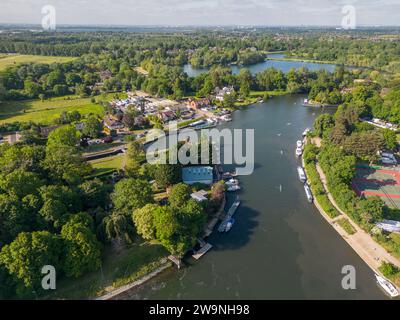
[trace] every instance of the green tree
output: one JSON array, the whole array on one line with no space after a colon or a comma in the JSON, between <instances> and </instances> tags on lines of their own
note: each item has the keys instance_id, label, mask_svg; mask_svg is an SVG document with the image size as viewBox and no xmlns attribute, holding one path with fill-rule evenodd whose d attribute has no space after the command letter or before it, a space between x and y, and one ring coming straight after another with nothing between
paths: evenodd
<instances>
[{"instance_id":1,"label":"green tree","mask_svg":"<svg viewBox=\"0 0 400 320\"><path fill-rule=\"evenodd\" d=\"M80 136L79 131L74 127L76 126L68 125L67 126L63 126L56 129L49 134L47 144L47 148L48 152L51 152L52 148L59 148L57 147L63 146L76 147L79 143Z\"/></svg>"},{"instance_id":2,"label":"green tree","mask_svg":"<svg viewBox=\"0 0 400 320\"><path fill-rule=\"evenodd\" d=\"M145 151L143 145L140 141L135 140L128 143L127 149L125 157L126 157L126 165L125 170L130 177L137 177L140 175L141 171L141 164L145 159Z\"/></svg>"},{"instance_id":3,"label":"green tree","mask_svg":"<svg viewBox=\"0 0 400 320\"><path fill-rule=\"evenodd\" d=\"M64 145L59 145L61 146L50 148L52 149L47 148L48 150L45 159L43 163L44 168L48 170L50 176L54 181L59 182L65 182L71 185L76 185L80 183L83 179L86 176L92 171L91 166L85 161L76 147L72 147Z\"/></svg>"},{"instance_id":4,"label":"green tree","mask_svg":"<svg viewBox=\"0 0 400 320\"><path fill-rule=\"evenodd\" d=\"M103 221L104 228L107 240L110 241L114 239L119 243L123 242L128 243L132 243L132 236L134 231L132 226L127 217L123 213L115 212L110 215L106 216Z\"/></svg>"},{"instance_id":5,"label":"green tree","mask_svg":"<svg viewBox=\"0 0 400 320\"><path fill-rule=\"evenodd\" d=\"M157 213L159 209L159 206L155 204L148 204L143 207L135 210L132 216L132 219L135 225L137 233L147 240L151 240L156 238L156 228L154 220Z\"/></svg>"},{"instance_id":6,"label":"green tree","mask_svg":"<svg viewBox=\"0 0 400 320\"><path fill-rule=\"evenodd\" d=\"M92 138L98 138L102 128L101 123L96 115L90 115L85 122L82 130L82 134L85 136Z\"/></svg>"},{"instance_id":7,"label":"green tree","mask_svg":"<svg viewBox=\"0 0 400 320\"><path fill-rule=\"evenodd\" d=\"M154 178L156 181L157 185L161 188L165 188L178 182L181 180L181 168L179 165L175 164L158 164L156 165L155 166L154 174Z\"/></svg>"},{"instance_id":8,"label":"green tree","mask_svg":"<svg viewBox=\"0 0 400 320\"><path fill-rule=\"evenodd\" d=\"M149 203L154 202L152 189L150 184L147 181L138 179L129 178L127 179L123 179L116 183L115 186L114 191L111 195L111 197L115 210L127 216L131 216L131 215L134 210L144 206Z\"/></svg>"},{"instance_id":9,"label":"green tree","mask_svg":"<svg viewBox=\"0 0 400 320\"><path fill-rule=\"evenodd\" d=\"M29 194L37 194L39 188L43 185L43 181L40 178L38 174L30 172L25 171L22 169L18 169L4 176L0 176L0 188L5 192L10 194L14 194L20 198L22 198Z\"/></svg>"},{"instance_id":10,"label":"green tree","mask_svg":"<svg viewBox=\"0 0 400 320\"><path fill-rule=\"evenodd\" d=\"M397 136L395 132L391 130L387 129L383 129L382 131L383 139L384 139L386 148L390 150L395 150L398 144L397 140Z\"/></svg>"},{"instance_id":11,"label":"green tree","mask_svg":"<svg viewBox=\"0 0 400 320\"><path fill-rule=\"evenodd\" d=\"M190 198L191 190L189 186L183 183L180 183L173 186L170 191L168 201L172 209L180 209L184 206L186 205Z\"/></svg>"},{"instance_id":12,"label":"green tree","mask_svg":"<svg viewBox=\"0 0 400 320\"><path fill-rule=\"evenodd\" d=\"M92 231L92 218L86 213L79 213L71 216L68 222L61 228L61 236L64 241L65 255L63 269L67 277L78 277L84 273L97 270L101 265L101 254L100 245Z\"/></svg>"},{"instance_id":13,"label":"green tree","mask_svg":"<svg viewBox=\"0 0 400 320\"><path fill-rule=\"evenodd\" d=\"M95 179L86 181L79 185L79 192L81 196L84 209L89 209L93 208L100 207L104 208L108 201L108 188L100 179L96 178Z\"/></svg>"},{"instance_id":14,"label":"green tree","mask_svg":"<svg viewBox=\"0 0 400 320\"><path fill-rule=\"evenodd\" d=\"M325 114L322 114L315 120L314 125L314 129L316 134L320 137L326 137L327 134L330 129L334 127L335 123L332 116L329 114L323 113Z\"/></svg>"},{"instance_id":15,"label":"green tree","mask_svg":"<svg viewBox=\"0 0 400 320\"><path fill-rule=\"evenodd\" d=\"M46 231L39 231L30 233L24 232L19 234L15 240L10 244L3 247L0 253L0 264L4 266L17 282L20 286L20 292L28 291L28 289L40 290L42 275L41 271L44 265L53 265L58 271L61 264L62 243L59 237Z\"/></svg>"}]
</instances>

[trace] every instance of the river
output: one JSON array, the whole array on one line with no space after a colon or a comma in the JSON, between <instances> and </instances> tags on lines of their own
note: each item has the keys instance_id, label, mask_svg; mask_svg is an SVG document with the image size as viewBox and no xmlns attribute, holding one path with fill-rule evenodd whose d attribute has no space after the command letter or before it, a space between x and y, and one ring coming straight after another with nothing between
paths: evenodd
<instances>
[{"instance_id":1,"label":"river","mask_svg":"<svg viewBox=\"0 0 400 320\"><path fill-rule=\"evenodd\" d=\"M246 66L239 66L241 67L235 65L231 66L232 72L234 74L238 74L241 68L247 68L253 75L264 70L268 68L275 68L282 71L286 73L292 69L297 69L303 67L305 67L312 71L315 71L323 69L333 72L336 67L336 64L326 64L310 62L294 61L272 60L267 60L262 62ZM190 77L194 77L199 75L199 74L208 72L210 68L194 68L191 64L187 64L182 68ZM277 59L284 58L284 54L271 54L267 57Z\"/></svg>"},{"instance_id":2,"label":"river","mask_svg":"<svg viewBox=\"0 0 400 320\"><path fill-rule=\"evenodd\" d=\"M298 162L294 154L295 144L306 127L310 127L315 119L324 110L302 107L301 102L304 96L296 95L288 95L273 98L265 103L252 105L234 113L232 122L222 124L220 128L255 129L255 170L253 175L239 177L243 190L239 193L242 203L235 215L236 223L228 234L214 233L206 240L214 246L199 262L191 258L186 259L187 267L179 271L173 268L151 280L142 287L133 290L121 298L136 299L382 299L386 297L375 283L374 274L352 249L324 219L313 205L307 202L302 184L298 180L296 170ZM356 269L356 290L344 290L341 286L342 277L341 270L344 265L353 265ZM234 195L229 195L229 205L233 200Z\"/></svg>"}]
</instances>

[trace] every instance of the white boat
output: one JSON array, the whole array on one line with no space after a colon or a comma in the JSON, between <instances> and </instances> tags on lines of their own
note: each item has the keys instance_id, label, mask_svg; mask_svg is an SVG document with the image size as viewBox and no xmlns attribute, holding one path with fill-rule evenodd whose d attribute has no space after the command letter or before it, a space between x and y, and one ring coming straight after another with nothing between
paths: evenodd
<instances>
[{"instance_id":1,"label":"white boat","mask_svg":"<svg viewBox=\"0 0 400 320\"><path fill-rule=\"evenodd\" d=\"M307 136L307 134L312 130L310 128L306 128L303 133L302 135L303 137Z\"/></svg>"},{"instance_id":2,"label":"white boat","mask_svg":"<svg viewBox=\"0 0 400 320\"><path fill-rule=\"evenodd\" d=\"M302 148L303 144L304 143L300 140L299 139L296 143L297 148Z\"/></svg>"},{"instance_id":3,"label":"white boat","mask_svg":"<svg viewBox=\"0 0 400 320\"><path fill-rule=\"evenodd\" d=\"M300 157L301 156L303 152L302 148L296 148L296 152L295 153L297 157Z\"/></svg>"},{"instance_id":4,"label":"white boat","mask_svg":"<svg viewBox=\"0 0 400 320\"><path fill-rule=\"evenodd\" d=\"M239 185L239 181L236 179L233 178L225 182L228 186Z\"/></svg>"},{"instance_id":5,"label":"white boat","mask_svg":"<svg viewBox=\"0 0 400 320\"><path fill-rule=\"evenodd\" d=\"M232 121L231 117L229 116L231 115L224 115L220 117L220 119L227 122Z\"/></svg>"},{"instance_id":6,"label":"white boat","mask_svg":"<svg viewBox=\"0 0 400 320\"><path fill-rule=\"evenodd\" d=\"M300 166L298 166L297 169L298 174L299 178L300 181L304 183L307 181L306 175L304 169Z\"/></svg>"},{"instance_id":7,"label":"white boat","mask_svg":"<svg viewBox=\"0 0 400 320\"><path fill-rule=\"evenodd\" d=\"M235 224L235 220L236 219L232 218L228 220L226 224L225 232L229 232L233 226L234 222Z\"/></svg>"},{"instance_id":8,"label":"white boat","mask_svg":"<svg viewBox=\"0 0 400 320\"><path fill-rule=\"evenodd\" d=\"M241 187L237 185L231 185L233 186L229 186L227 189L227 191L232 192L241 190Z\"/></svg>"},{"instance_id":9,"label":"white boat","mask_svg":"<svg viewBox=\"0 0 400 320\"><path fill-rule=\"evenodd\" d=\"M313 201L313 197L310 187L309 188L308 184L304 184L304 187L305 191L308 201L308 202L312 203Z\"/></svg>"},{"instance_id":10,"label":"white boat","mask_svg":"<svg viewBox=\"0 0 400 320\"><path fill-rule=\"evenodd\" d=\"M399 293L395 286L389 281L382 277L376 274L375 275L377 283L381 286L388 295L393 298L399 296Z\"/></svg>"}]
</instances>

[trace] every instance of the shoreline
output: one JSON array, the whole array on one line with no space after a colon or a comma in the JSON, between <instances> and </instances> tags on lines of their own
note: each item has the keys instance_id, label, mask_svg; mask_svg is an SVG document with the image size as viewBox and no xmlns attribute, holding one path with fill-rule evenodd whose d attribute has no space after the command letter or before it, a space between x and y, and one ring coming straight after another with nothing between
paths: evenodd
<instances>
[{"instance_id":1,"label":"shoreline","mask_svg":"<svg viewBox=\"0 0 400 320\"><path fill-rule=\"evenodd\" d=\"M324 187L332 206L341 214L335 218L331 218L320 205L315 197L313 203L321 215L342 238L358 255L368 266L373 272L387 279L381 272L379 268L384 261L392 263L398 267L400 267L400 261L385 250L382 246L372 239L370 235L362 229L350 219L346 213L338 207L327 187L325 177L322 170L318 164L315 165L319 175L319 178ZM337 222L340 218L346 218L351 225L356 231L355 233L351 235L346 232ZM307 176L307 172L305 166L304 158L302 156L302 164ZM399 291L400 287L391 281L390 281Z\"/></svg>"},{"instance_id":2,"label":"shoreline","mask_svg":"<svg viewBox=\"0 0 400 320\"><path fill-rule=\"evenodd\" d=\"M166 261L164 264L147 274L132 282L117 288L116 288L109 292L103 295L98 297L92 298L92 300L111 300L128 291L134 289L150 280L154 278L161 273L166 270L173 266L172 262Z\"/></svg>"}]
</instances>

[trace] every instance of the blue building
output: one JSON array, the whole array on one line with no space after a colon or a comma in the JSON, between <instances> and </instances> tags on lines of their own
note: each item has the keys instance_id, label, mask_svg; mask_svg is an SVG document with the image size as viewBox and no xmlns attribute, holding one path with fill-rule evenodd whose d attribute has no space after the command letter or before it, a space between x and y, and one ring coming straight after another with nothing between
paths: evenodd
<instances>
[{"instance_id":1,"label":"blue building","mask_svg":"<svg viewBox=\"0 0 400 320\"><path fill-rule=\"evenodd\" d=\"M209 166L193 166L191 167L184 167L182 170L182 179L185 184L189 184L200 183L209 185L213 183L213 168Z\"/></svg>"}]
</instances>

